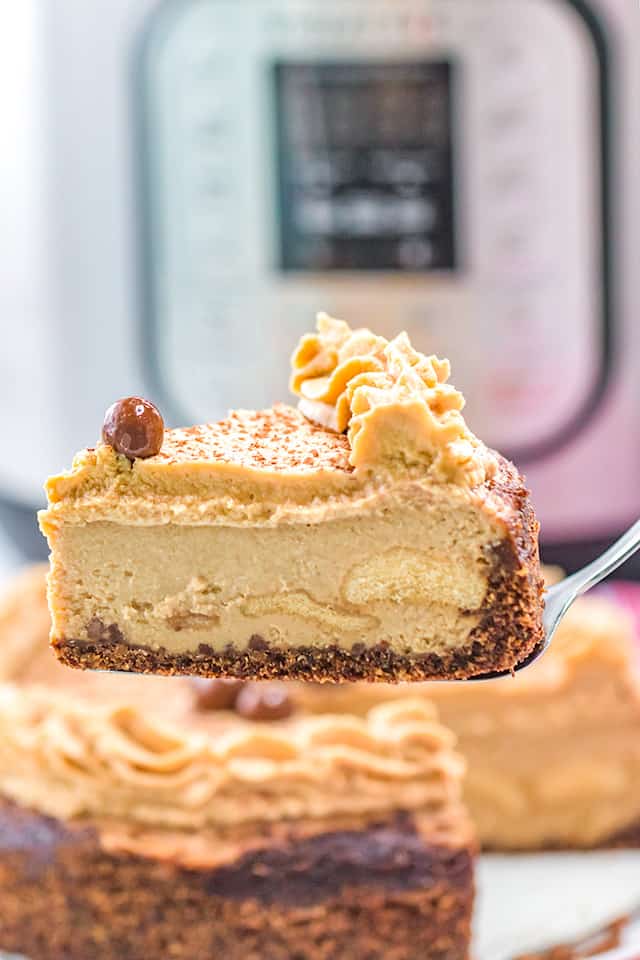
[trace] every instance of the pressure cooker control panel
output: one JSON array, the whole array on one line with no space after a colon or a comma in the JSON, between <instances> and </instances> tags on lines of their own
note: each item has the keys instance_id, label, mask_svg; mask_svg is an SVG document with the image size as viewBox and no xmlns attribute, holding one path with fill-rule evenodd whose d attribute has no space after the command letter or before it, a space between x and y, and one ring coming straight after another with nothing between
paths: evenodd
<instances>
[{"instance_id":1,"label":"pressure cooker control panel","mask_svg":"<svg viewBox=\"0 0 640 960\"><path fill-rule=\"evenodd\" d=\"M452 269L455 264L453 205L452 106L452 63L436 60L377 64L340 61L318 63L277 63L274 68L277 141L279 236L279 266L284 270L318 271L327 270L421 270Z\"/></svg>"},{"instance_id":2,"label":"pressure cooker control panel","mask_svg":"<svg viewBox=\"0 0 640 960\"><path fill-rule=\"evenodd\" d=\"M406 328L420 349L449 355L457 383L467 395L471 425L494 445L524 457L536 457L588 418L606 383L612 332L607 293L606 46L598 24L580 0L323 0L192 0L161 5L150 22L138 64L137 96L144 197L145 336L153 373L174 420L211 420L233 406L262 406L287 396L288 353L320 309L389 335Z\"/></svg>"}]
</instances>

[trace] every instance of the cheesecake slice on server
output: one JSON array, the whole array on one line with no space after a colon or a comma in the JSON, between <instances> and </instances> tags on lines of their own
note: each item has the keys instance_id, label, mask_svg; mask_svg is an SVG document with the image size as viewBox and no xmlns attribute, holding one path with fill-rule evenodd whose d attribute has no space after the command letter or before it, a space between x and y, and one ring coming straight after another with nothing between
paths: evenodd
<instances>
[{"instance_id":1,"label":"cheesecake slice on server","mask_svg":"<svg viewBox=\"0 0 640 960\"><path fill-rule=\"evenodd\" d=\"M541 642L542 582L539 569L536 519L522 479L513 465L483 445L469 430L461 414L463 397L448 381L449 363L415 352L404 333L390 341L321 314L317 332L304 337L293 357L292 388L299 398L298 409L280 405L260 412L237 411L218 423L164 431L160 415L151 404L133 399L115 404L106 417L102 443L78 454L69 472L48 480L49 507L39 518L52 550L49 597L53 621L52 643L58 657L72 667L260 678L407 680L463 678L495 670L509 670Z\"/></svg>"}]
</instances>

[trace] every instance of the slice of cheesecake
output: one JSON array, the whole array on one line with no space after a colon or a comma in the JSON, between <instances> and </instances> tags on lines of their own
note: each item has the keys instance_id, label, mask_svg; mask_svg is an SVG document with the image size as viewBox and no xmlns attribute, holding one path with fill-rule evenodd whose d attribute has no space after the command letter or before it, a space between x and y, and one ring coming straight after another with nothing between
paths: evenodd
<instances>
[{"instance_id":1,"label":"slice of cheesecake","mask_svg":"<svg viewBox=\"0 0 640 960\"><path fill-rule=\"evenodd\" d=\"M407 680L467 677L489 671L511 669L541 642L542 584L539 570L536 519L518 470L471 435L461 414L464 399L448 382L448 363L415 352L404 334L390 342L322 315L317 333L304 337L294 356L292 386L300 398L300 410L280 405L261 412L235 412L222 422L165 432L160 450L131 455L145 448L133 427L119 425L110 410L108 437L113 441L79 453L70 472L48 480L49 507L39 518L51 548L49 599L53 621L52 643L59 658L71 666L129 671L262 678Z\"/></svg>"}]
</instances>

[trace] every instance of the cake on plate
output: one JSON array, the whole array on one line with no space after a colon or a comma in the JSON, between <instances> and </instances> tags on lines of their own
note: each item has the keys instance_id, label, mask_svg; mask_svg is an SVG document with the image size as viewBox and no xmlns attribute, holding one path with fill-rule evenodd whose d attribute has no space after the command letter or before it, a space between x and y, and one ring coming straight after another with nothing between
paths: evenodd
<instances>
[{"instance_id":1,"label":"cake on plate","mask_svg":"<svg viewBox=\"0 0 640 960\"><path fill-rule=\"evenodd\" d=\"M260 412L237 411L218 423L164 431L160 413L148 402L131 397L109 408L101 443L78 454L70 471L47 481L48 507L39 518L52 550L49 596L53 622L52 643L57 656L69 666L137 672L274 679L391 681L458 678L511 669L541 644L543 603L537 541L538 525L523 480L513 465L478 441L462 417L463 397L448 381L449 362L415 352L405 333L390 341L321 314L317 332L304 337L293 357L292 388L299 398L299 409L279 405Z\"/></svg>"},{"instance_id":2,"label":"cake on plate","mask_svg":"<svg viewBox=\"0 0 640 960\"><path fill-rule=\"evenodd\" d=\"M631 616L625 607L605 594L578 599L563 621L546 656L514 678L479 683L414 685L401 687L413 700L420 689L437 706L441 720L458 736L458 747L468 763L463 795L484 849L517 850L548 848L586 848L617 845L640 846L640 653ZM359 713L399 694L398 686L361 684L353 685L299 685L289 693L303 710L318 709ZM629 587L640 594L640 587Z\"/></svg>"},{"instance_id":3,"label":"cake on plate","mask_svg":"<svg viewBox=\"0 0 640 960\"><path fill-rule=\"evenodd\" d=\"M221 956L233 960L462 960L468 955L473 891L474 840L460 798L463 763L453 750L453 736L436 721L434 708L423 698L380 704L361 717L293 712L280 684L239 685L196 679L127 676L66 670L49 652L43 568L35 568L10 587L0 607L0 948L37 960L212 960ZM235 711L215 708L234 701Z\"/></svg>"}]
</instances>

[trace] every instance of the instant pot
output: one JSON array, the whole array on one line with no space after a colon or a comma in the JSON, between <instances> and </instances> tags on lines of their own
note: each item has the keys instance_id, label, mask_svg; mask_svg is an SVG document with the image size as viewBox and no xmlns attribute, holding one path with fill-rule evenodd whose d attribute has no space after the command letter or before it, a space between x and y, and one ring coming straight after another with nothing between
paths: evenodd
<instances>
[{"instance_id":1,"label":"instant pot","mask_svg":"<svg viewBox=\"0 0 640 960\"><path fill-rule=\"evenodd\" d=\"M287 396L288 352L321 309L389 335L405 328L421 350L449 355L472 429L521 465L535 494L548 556L573 564L585 544L611 537L640 515L640 358L639 191L640 9L636 0L106 0L24 0L1 39L2 113L13 149L0 156L3 196L0 383L0 491L8 523L32 516L46 475L67 465L77 447L96 441L105 408L118 396L139 392L157 402L169 424L214 420L232 406L261 406Z\"/></svg>"}]
</instances>

